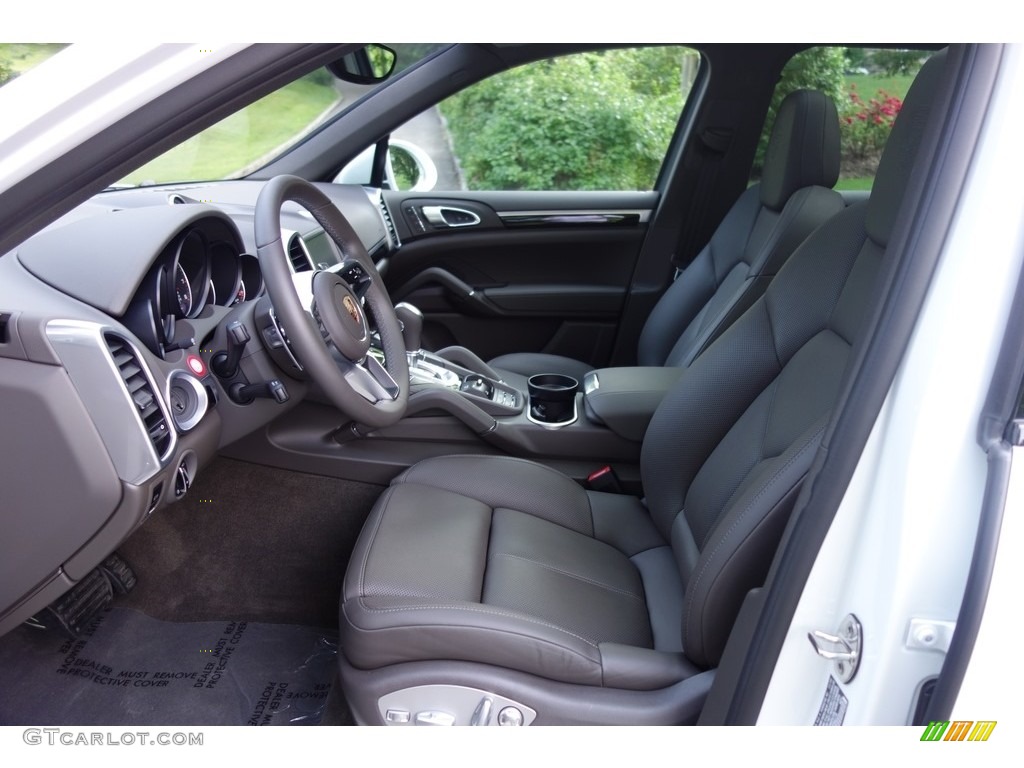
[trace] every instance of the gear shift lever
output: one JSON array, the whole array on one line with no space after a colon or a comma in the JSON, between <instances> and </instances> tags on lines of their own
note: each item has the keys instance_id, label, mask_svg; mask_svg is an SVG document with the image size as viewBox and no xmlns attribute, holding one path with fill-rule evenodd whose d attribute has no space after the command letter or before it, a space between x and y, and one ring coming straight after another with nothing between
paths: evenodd
<instances>
[{"instance_id":1,"label":"gear shift lever","mask_svg":"<svg viewBox=\"0 0 1024 768\"><path fill-rule=\"evenodd\" d=\"M403 340L406 348L409 365L410 378L414 384L430 384L439 385L451 389L458 389L462 381L460 375L446 367L443 360L436 358L430 359L429 355L421 349L421 334L424 317L418 308L403 301L395 306L395 313L402 326Z\"/></svg>"},{"instance_id":2,"label":"gear shift lever","mask_svg":"<svg viewBox=\"0 0 1024 768\"><path fill-rule=\"evenodd\" d=\"M403 338L407 352L418 352L421 347L421 334L423 322L423 315L417 307L405 302L402 302L395 306L395 312L397 317L402 324L402 330Z\"/></svg>"}]
</instances>

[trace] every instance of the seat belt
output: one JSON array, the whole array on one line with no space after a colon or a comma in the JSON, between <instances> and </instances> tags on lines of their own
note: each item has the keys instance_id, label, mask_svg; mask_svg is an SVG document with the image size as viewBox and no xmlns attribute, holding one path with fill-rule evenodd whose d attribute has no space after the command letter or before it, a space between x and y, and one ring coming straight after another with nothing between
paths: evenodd
<instances>
[{"instance_id":1,"label":"seat belt","mask_svg":"<svg viewBox=\"0 0 1024 768\"><path fill-rule=\"evenodd\" d=\"M679 243L671 258L671 262L675 269L675 279L693 260L705 244L704 221L713 193L721 163L731 144L733 136L733 129L726 127L708 127L699 136L699 154L701 158L698 178L692 192L694 202L691 215L684 224L680 234Z\"/></svg>"}]
</instances>

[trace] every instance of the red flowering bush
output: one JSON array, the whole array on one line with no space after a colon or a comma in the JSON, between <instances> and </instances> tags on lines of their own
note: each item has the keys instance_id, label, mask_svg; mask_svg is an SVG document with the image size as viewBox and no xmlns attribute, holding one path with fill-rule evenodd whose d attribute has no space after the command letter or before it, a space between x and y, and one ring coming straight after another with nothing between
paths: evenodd
<instances>
[{"instance_id":1,"label":"red flowering bush","mask_svg":"<svg viewBox=\"0 0 1024 768\"><path fill-rule=\"evenodd\" d=\"M856 90L856 84L851 84L847 102L840 110L840 122L842 146L842 154L845 161L877 160L888 137L894 120L902 106L902 101L880 89L877 93L877 97L865 102Z\"/></svg>"}]
</instances>

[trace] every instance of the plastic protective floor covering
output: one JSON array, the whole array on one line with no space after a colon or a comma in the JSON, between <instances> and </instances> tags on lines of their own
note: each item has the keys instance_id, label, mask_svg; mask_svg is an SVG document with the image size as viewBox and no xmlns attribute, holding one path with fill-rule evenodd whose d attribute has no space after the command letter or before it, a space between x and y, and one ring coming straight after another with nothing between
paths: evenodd
<instances>
[{"instance_id":1,"label":"plastic protective floor covering","mask_svg":"<svg viewBox=\"0 0 1024 768\"><path fill-rule=\"evenodd\" d=\"M185 623L161 621L131 609L116 607L99 614L76 640L57 630L38 630L24 625L0 639L0 725L310 725L320 723L337 666L336 632L286 624L217 621Z\"/></svg>"}]
</instances>

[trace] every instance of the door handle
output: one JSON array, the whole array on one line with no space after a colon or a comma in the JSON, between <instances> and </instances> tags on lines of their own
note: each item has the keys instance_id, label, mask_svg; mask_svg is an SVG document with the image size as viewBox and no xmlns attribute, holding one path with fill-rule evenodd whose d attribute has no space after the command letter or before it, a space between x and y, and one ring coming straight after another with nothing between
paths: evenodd
<instances>
[{"instance_id":1,"label":"door handle","mask_svg":"<svg viewBox=\"0 0 1024 768\"><path fill-rule=\"evenodd\" d=\"M452 206L428 205L421 208L424 217L431 224L436 227L457 228L475 226L481 223L481 216L470 210Z\"/></svg>"}]
</instances>

